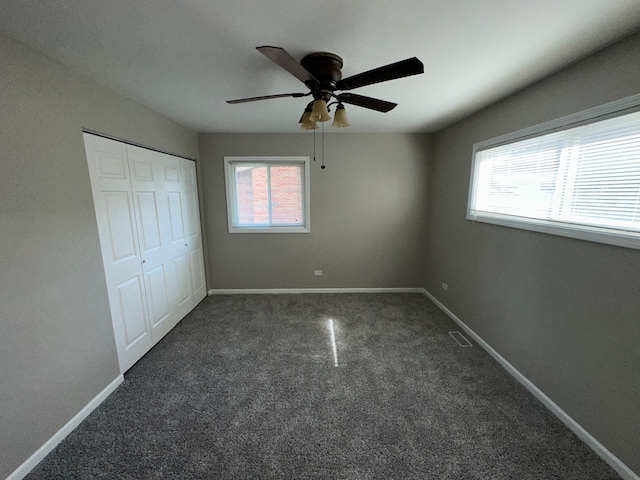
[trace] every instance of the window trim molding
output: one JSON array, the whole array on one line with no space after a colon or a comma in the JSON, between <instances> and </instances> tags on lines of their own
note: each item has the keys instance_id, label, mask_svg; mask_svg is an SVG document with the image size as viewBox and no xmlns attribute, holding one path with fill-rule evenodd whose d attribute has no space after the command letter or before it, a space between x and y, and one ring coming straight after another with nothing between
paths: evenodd
<instances>
[{"instance_id":1,"label":"window trim molding","mask_svg":"<svg viewBox=\"0 0 640 480\"><path fill-rule=\"evenodd\" d=\"M228 233L310 233L310 157L306 156L224 156L224 170L228 228ZM235 200L236 195L235 184L235 179L232 178L233 172L231 165L240 163L252 164L269 163L294 164L303 165L303 197L304 225L298 226L252 226L248 227L234 226L234 220L237 215L235 211Z\"/></svg>"},{"instance_id":2,"label":"window trim molding","mask_svg":"<svg viewBox=\"0 0 640 480\"><path fill-rule=\"evenodd\" d=\"M479 215L471 213L472 200L475 194L475 185L474 180L477 162L476 154L483 150L583 125L634 112L640 111L640 93L622 99L503 135L479 142L473 144L472 155L466 214L466 220L561 236L629 248L640 249L640 235L633 232L624 233L597 227L523 217L499 214L483 213Z\"/></svg>"}]
</instances>

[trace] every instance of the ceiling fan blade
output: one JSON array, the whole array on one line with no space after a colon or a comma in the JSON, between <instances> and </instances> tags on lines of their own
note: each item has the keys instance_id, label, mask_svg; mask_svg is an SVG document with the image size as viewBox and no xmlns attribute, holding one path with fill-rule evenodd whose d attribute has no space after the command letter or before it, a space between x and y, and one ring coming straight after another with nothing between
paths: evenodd
<instances>
[{"instance_id":1,"label":"ceiling fan blade","mask_svg":"<svg viewBox=\"0 0 640 480\"><path fill-rule=\"evenodd\" d=\"M343 93L336 96L341 102L358 106L382 112L386 113L396 107L398 104L374 98L350 93Z\"/></svg>"},{"instance_id":2,"label":"ceiling fan blade","mask_svg":"<svg viewBox=\"0 0 640 480\"><path fill-rule=\"evenodd\" d=\"M414 57L384 66L343 79L337 83L336 90L350 90L355 88L400 78L424 73L424 67L421 61Z\"/></svg>"},{"instance_id":3,"label":"ceiling fan blade","mask_svg":"<svg viewBox=\"0 0 640 480\"><path fill-rule=\"evenodd\" d=\"M309 93L290 93L262 96L245 98L226 101L226 103L231 104L235 104L244 103L263 100L278 98L282 98L289 97L298 98L310 95L310 91Z\"/></svg>"},{"instance_id":4,"label":"ceiling fan blade","mask_svg":"<svg viewBox=\"0 0 640 480\"><path fill-rule=\"evenodd\" d=\"M303 82L313 81L319 83L300 63L281 47L266 46L256 47L256 49L261 53Z\"/></svg>"}]
</instances>

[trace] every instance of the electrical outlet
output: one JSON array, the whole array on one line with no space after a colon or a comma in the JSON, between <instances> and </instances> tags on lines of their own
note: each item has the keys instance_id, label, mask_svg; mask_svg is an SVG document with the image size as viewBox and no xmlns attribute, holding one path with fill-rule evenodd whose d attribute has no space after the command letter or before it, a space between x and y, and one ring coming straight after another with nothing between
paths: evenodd
<instances>
[{"instance_id":1,"label":"electrical outlet","mask_svg":"<svg viewBox=\"0 0 640 480\"><path fill-rule=\"evenodd\" d=\"M322 270L314 270L314 275L317 276L322 276L323 272Z\"/></svg>"},{"instance_id":2,"label":"electrical outlet","mask_svg":"<svg viewBox=\"0 0 640 480\"><path fill-rule=\"evenodd\" d=\"M448 291L448 284L443 282L442 285L442 289L446 291Z\"/></svg>"}]
</instances>

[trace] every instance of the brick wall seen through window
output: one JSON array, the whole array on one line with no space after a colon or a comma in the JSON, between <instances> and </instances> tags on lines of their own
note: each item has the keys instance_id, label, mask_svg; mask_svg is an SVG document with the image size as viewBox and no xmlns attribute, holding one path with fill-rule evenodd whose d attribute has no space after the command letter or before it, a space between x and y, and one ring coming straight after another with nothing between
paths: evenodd
<instances>
[{"instance_id":1,"label":"brick wall seen through window","mask_svg":"<svg viewBox=\"0 0 640 480\"><path fill-rule=\"evenodd\" d=\"M299 224L303 221L302 202L302 183L300 167L294 165L249 166L237 168L237 181L238 221L240 225L284 225ZM271 187L271 222L269 218L269 179Z\"/></svg>"}]
</instances>

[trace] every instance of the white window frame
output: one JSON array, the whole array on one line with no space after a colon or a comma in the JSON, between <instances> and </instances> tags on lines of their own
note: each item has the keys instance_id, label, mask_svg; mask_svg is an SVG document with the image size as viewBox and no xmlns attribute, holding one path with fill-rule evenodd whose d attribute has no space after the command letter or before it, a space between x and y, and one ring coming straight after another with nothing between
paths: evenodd
<instances>
[{"instance_id":1,"label":"white window frame","mask_svg":"<svg viewBox=\"0 0 640 480\"><path fill-rule=\"evenodd\" d=\"M470 221L486 223L533 231L636 249L640 249L640 234L635 232L629 232L574 223L561 223L545 220L486 212L473 212L473 207L476 191L475 178L476 170L479 166L476 154L483 150L520 141L531 138L635 112L640 111L640 94L613 102L508 134L474 144L466 218Z\"/></svg>"},{"instance_id":2,"label":"white window frame","mask_svg":"<svg viewBox=\"0 0 640 480\"><path fill-rule=\"evenodd\" d=\"M302 156L224 156L226 197L227 205L228 229L229 233L310 233L310 227L310 158ZM303 170L302 175L302 195L304 220L302 225L282 226L267 225L263 226L237 226L237 206L236 202L237 196L233 165L242 163L252 165L301 165Z\"/></svg>"}]
</instances>

